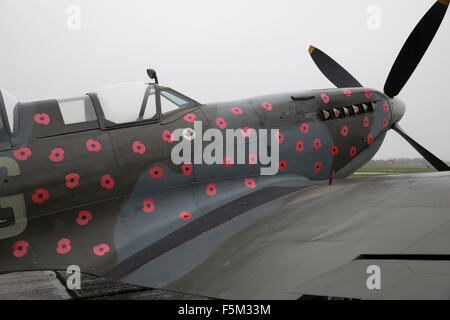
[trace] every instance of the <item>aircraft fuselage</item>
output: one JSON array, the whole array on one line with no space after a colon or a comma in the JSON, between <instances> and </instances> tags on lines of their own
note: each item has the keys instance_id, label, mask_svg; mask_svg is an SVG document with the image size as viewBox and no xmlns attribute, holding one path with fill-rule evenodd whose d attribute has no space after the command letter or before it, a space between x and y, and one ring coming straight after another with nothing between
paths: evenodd
<instances>
[{"instance_id":1,"label":"aircraft fuselage","mask_svg":"<svg viewBox=\"0 0 450 320\"><path fill-rule=\"evenodd\" d=\"M174 165L171 159L171 151L176 142L170 139L170 134L177 128L194 128L194 121L201 121L203 132L213 127L220 130L245 128L279 130L276 140L279 148L279 171L272 179L271 185L283 187L283 177L300 177L305 181L327 181L331 177L346 177L370 160L380 146L391 123L392 114L389 100L380 92L364 88L320 90L270 95L235 101L199 105L162 116L156 121L106 128L97 109L100 120L78 125L69 131L62 121L56 100L43 101L20 104L16 116L19 122L11 137L13 147L0 151L1 203L0 234L1 272L43 269L65 269L72 264L80 265L85 272L102 274L110 270L130 256L170 235L221 206L245 194L263 190L268 177L259 176L260 164L190 164Z\"/></svg>"}]
</instances>

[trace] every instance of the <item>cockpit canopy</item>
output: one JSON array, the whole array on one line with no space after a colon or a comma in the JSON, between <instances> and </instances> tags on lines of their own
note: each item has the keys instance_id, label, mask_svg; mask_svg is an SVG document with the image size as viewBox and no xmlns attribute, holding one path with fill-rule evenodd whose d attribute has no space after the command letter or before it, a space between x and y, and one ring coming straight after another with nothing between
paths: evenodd
<instances>
[{"instance_id":1,"label":"cockpit canopy","mask_svg":"<svg viewBox=\"0 0 450 320\"><path fill-rule=\"evenodd\" d=\"M116 124L155 119L158 117L158 108L160 108L161 116L183 108L197 106L197 102L169 88L162 87L152 84L137 82L125 83L108 86L95 90L93 95L95 95L104 114L105 119Z\"/></svg>"},{"instance_id":2,"label":"cockpit canopy","mask_svg":"<svg viewBox=\"0 0 450 320\"><path fill-rule=\"evenodd\" d=\"M0 90L0 138L4 140L5 145L22 137L46 137L89 130L101 129L108 127L156 122L175 113L181 113L186 112L200 105L198 102L172 89L155 84L139 82L112 85L100 88L91 93L74 98L39 101L20 103L10 94L5 90Z\"/></svg>"}]
</instances>

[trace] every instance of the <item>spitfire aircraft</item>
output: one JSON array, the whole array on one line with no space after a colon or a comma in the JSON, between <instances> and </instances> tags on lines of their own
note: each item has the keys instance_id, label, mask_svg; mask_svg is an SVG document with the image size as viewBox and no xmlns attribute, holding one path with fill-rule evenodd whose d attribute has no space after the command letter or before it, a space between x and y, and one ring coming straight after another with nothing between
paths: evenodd
<instances>
[{"instance_id":1,"label":"spitfire aircraft","mask_svg":"<svg viewBox=\"0 0 450 320\"><path fill-rule=\"evenodd\" d=\"M383 92L365 87L325 53L311 46L309 52L319 69L338 88L284 93L226 102L203 104L170 88L159 85L155 71L147 70L153 83L132 83L105 87L79 97L20 103L4 89L0 97L0 273L37 270L66 270L69 265L78 265L83 272L138 285L222 298L248 299L269 298L296 299L309 296L330 296L360 298L450 298L450 181L449 166L410 137L398 124L405 112L405 104L397 97L423 57L445 15L450 0L438 0L414 29L401 50L387 78ZM189 129L194 143L198 137L193 134L195 121L202 122L202 131L238 129L247 137L258 129L277 129L276 138L267 139L269 149L279 148L278 172L274 175L260 175L258 156L247 154L254 161L239 165L234 157L218 164L172 163L171 152L176 142L172 133L177 129ZM377 153L389 129L399 132L439 173L360 179L344 179L368 162ZM368 270L375 265L382 271L381 290L369 290L367 284Z\"/></svg>"}]
</instances>

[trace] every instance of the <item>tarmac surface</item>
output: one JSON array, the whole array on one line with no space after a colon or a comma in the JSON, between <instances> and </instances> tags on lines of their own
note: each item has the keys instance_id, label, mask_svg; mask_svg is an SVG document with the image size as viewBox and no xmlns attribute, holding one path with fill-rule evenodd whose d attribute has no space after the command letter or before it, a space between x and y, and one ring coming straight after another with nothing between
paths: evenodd
<instances>
[{"instance_id":1,"label":"tarmac surface","mask_svg":"<svg viewBox=\"0 0 450 320\"><path fill-rule=\"evenodd\" d=\"M0 300L69 300L73 299L102 300L208 300L208 298L180 293L157 289L146 288L110 281L105 279L84 274L81 277L81 290L69 290L66 286L67 273L58 271L34 271L32 272L22 272L0 275Z\"/></svg>"}]
</instances>

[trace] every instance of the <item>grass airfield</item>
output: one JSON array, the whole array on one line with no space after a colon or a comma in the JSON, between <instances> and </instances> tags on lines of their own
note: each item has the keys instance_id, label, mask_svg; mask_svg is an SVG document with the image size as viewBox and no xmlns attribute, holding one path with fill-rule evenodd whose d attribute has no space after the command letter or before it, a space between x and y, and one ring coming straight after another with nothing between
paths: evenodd
<instances>
[{"instance_id":1,"label":"grass airfield","mask_svg":"<svg viewBox=\"0 0 450 320\"><path fill-rule=\"evenodd\" d=\"M362 168L349 177L350 179L355 178L359 178L379 176L395 175L402 174L421 173L436 172L435 168Z\"/></svg>"}]
</instances>

